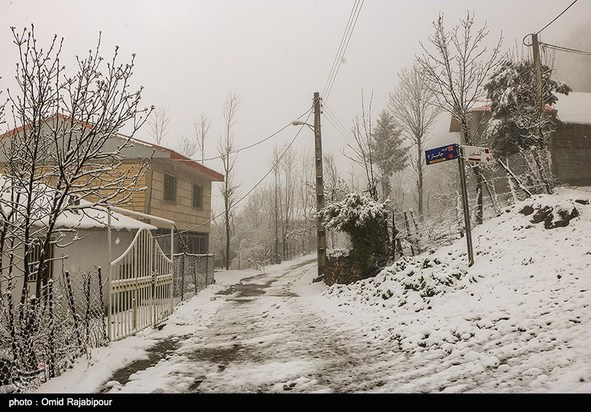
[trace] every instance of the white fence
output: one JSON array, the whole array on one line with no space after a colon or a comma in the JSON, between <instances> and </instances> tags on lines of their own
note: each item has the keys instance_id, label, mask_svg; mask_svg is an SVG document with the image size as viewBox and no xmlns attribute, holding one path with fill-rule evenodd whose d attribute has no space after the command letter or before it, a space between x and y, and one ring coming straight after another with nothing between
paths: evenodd
<instances>
[{"instance_id":1,"label":"white fence","mask_svg":"<svg viewBox=\"0 0 591 412\"><path fill-rule=\"evenodd\" d=\"M149 326L156 326L170 315L173 309L173 276L172 249L170 258L163 252L150 230L143 228L138 230L132 242L127 249L121 256L114 260L110 258L109 277L108 337L112 342L132 335ZM125 213L161 220L174 225L174 222L151 216L125 210ZM109 223L109 248L111 244L110 221ZM173 236L171 231L171 246L173 243Z\"/></svg>"}]
</instances>

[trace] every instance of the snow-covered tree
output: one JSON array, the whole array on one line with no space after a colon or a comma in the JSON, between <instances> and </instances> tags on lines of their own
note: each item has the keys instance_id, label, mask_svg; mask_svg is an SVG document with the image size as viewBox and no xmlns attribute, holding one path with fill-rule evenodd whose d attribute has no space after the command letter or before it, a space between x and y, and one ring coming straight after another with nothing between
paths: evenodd
<instances>
[{"instance_id":1,"label":"snow-covered tree","mask_svg":"<svg viewBox=\"0 0 591 412\"><path fill-rule=\"evenodd\" d=\"M553 181L551 174L551 167L548 163L550 156L548 149L548 141L550 136L556 129L555 117L552 112L552 106L558 101L556 93L567 94L571 91L570 86L552 78L553 70L548 64L541 64L542 83L541 87L544 110L540 110L535 77L535 69L533 61L527 58L517 59L506 58L492 75L490 80L485 86L487 96L491 101L491 118L486 132L497 157L504 157L520 153L526 160L532 158L532 175L538 176L548 193L552 193Z\"/></svg>"},{"instance_id":2,"label":"snow-covered tree","mask_svg":"<svg viewBox=\"0 0 591 412\"><path fill-rule=\"evenodd\" d=\"M537 95L534 63L528 59L505 59L491 76L490 80L484 87L491 102L491 118L487 132L495 152L499 156L506 157L532 147L544 148L547 144L548 129L543 126L552 127L552 118L546 117L550 121L540 124L540 112ZM567 94L571 91L570 86L552 78L552 68L547 65L542 65L542 98L548 109L558 101L556 93Z\"/></svg>"},{"instance_id":3,"label":"snow-covered tree","mask_svg":"<svg viewBox=\"0 0 591 412\"><path fill-rule=\"evenodd\" d=\"M410 142L415 154L409 158L410 164L416 175L417 202L419 219L423 220L424 184L424 152L429 132L441 111L440 107L436 104L436 97L422 76L419 66L416 64L409 69L404 69L398 74L399 84L390 95L388 107L403 132L403 134Z\"/></svg>"},{"instance_id":4,"label":"snow-covered tree","mask_svg":"<svg viewBox=\"0 0 591 412\"><path fill-rule=\"evenodd\" d=\"M465 17L458 24L448 31L444 23L444 14L440 14L437 20L433 22L434 32L429 38L429 45L421 45L424 53L416 58L423 77L436 97L439 107L460 123L462 144L471 145L478 144L469 126L469 115L474 103L484 95L483 86L492 72L498 64L502 36L490 52L484 44L489 32L486 23L479 28L475 27L474 13L468 11ZM476 178L477 203L476 218L476 223L482 223L483 217L483 204L482 195L484 183L480 165L471 166Z\"/></svg>"},{"instance_id":5,"label":"snow-covered tree","mask_svg":"<svg viewBox=\"0 0 591 412\"><path fill-rule=\"evenodd\" d=\"M150 110L139 108L142 88L132 89L131 82L134 67L134 56L128 63L120 63L118 47L107 63L100 55L100 35L96 48L83 57L77 57L76 69L68 71L61 60L63 38L54 37L47 47L41 47L33 26L20 31L12 27L13 42L18 47L18 62L16 66L16 87L8 90L8 98L5 104L11 114L10 131L1 136L0 147L3 162L0 192L0 263L3 279L9 290L5 303L6 315L10 317L13 356L18 366L26 370L37 367L34 357L30 356L30 335L38 326L37 309L48 302L47 286L51 283L48 267L57 256L50 255L51 247L63 245L65 237L57 226L57 219L80 198L90 201L87 208L107 203L114 205L128 201L135 190L140 190L138 182L143 173L143 166L138 169L119 167L135 133L145 122ZM21 284L20 293L13 294L17 278ZM124 127L129 127L125 136L121 134ZM117 136L117 144L112 143L113 136Z\"/></svg>"},{"instance_id":6,"label":"snow-covered tree","mask_svg":"<svg viewBox=\"0 0 591 412\"><path fill-rule=\"evenodd\" d=\"M344 232L349 235L352 247L349 255L367 272L381 268L388 259L388 232L386 222L388 214L388 202L377 202L369 196L357 193L350 193L342 201L333 203L326 206L318 213L323 223L326 228Z\"/></svg>"},{"instance_id":7,"label":"snow-covered tree","mask_svg":"<svg viewBox=\"0 0 591 412\"><path fill-rule=\"evenodd\" d=\"M383 110L379 115L377 119L371 135L371 145L373 146L374 160L378 173L378 178L382 193L382 199L388 199L391 195L391 184L390 180L394 173L402 171L406 167L407 161L407 148L403 146L403 142L401 138L401 129L397 124L392 114L388 110Z\"/></svg>"}]
</instances>

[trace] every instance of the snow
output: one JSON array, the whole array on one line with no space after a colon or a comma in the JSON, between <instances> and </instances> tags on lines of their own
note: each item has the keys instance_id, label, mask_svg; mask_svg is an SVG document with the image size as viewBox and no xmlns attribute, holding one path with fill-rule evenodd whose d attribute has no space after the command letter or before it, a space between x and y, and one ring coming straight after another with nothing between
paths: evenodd
<instances>
[{"instance_id":1,"label":"snow","mask_svg":"<svg viewBox=\"0 0 591 412\"><path fill-rule=\"evenodd\" d=\"M95 205L80 198L79 206L63 210L57 218L56 223L56 228L81 229L86 229L107 228L108 222L108 214L106 208ZM32 202L35 209L33 213L38 219L38 224L47 225L48 215L53 198L56 194L54 189L42 183L37 182L36 187L36 191ZM137 230L143 228L154 231L157 227L140 221L127 216L121 213L111 211L111 227L116 230ZM7 177L0 174L0 206L6 213L8 208L15 207L12 197L16 191ZM19 207L24 207L24 196Z\"/></svg>"},{"instance_id":2,"label":"snow","mask_svg":"<svg viewBox=\"0 0 591 412\"><path fill-rule=\"evenodd\" d=\"M80 199L80 206L83 207L76 212L73 210L66 210L57 217L56 227L69 228L88 229L99 228L104 229L108 227L108 213L106 209L102 207L93 205L89 202ZM158 227L140 221L124 215L124 214L113 211L111 211L111 227L116 230L137 230L143 228L150 230L154 230Z\"/></svg>"},{"instance_id":3,"label":"snow","mask_svg":"<svg viewBox=\"0 0 591 412\"><path fill-rule=\"evenodd\" d=\"M560 188L554 195L541 195L506 208L503 214L473 229L475 264L467 267L465 239L459 239L452 245L414 257L404 257L375 277L347 285L327 285L310 281L317 275L314 254L264 268L265 278L256 270L216 271L216 283L179 305L161 330L150 329L104 348L93 349L88 357L80 360L66 373L43 384L36 393L112 393L185 392L197 375L211 383L199 388L215 392L248 392L249 388L264 387L269 392L336 392L341 381L340 391L397 393L470 392L541 393L591 393L591 204L591 188ZM219 322L232 316L227 298L235 295L221 293L233 285L261 285L273 282L273 292L258 297L259 312L246 312L247 298L240 302L243 311L230 321L242 323L234 334L224 338ZM189 354L221 344L228 351L236 345L266 351L264 360L228 363L223 370L209 370L207 364L191 363ZM128 382L109 381L114 371L147 355L149 348L165 338L174 339L178 347L151 366L130 376ZM527 205L552 206L569 210L574 206L579 213L565 227L544 228L544 222L532 223L532 216L519 212ZM351 358L341 365L335 350ZM331 375L319 380L319 370Z\"/></svg>"},{"instance_id":4,"label":"snow","mask_svg":"<svg viewBox=\"0 0 591 412\"><path fill-rule=\"evenodd\" d=\"M557 116L563 123L576 124L591 124L591 93L572 92L567 95L559 95L558 100L555 106L557 110Z\"/></svg>"}]
</instances>

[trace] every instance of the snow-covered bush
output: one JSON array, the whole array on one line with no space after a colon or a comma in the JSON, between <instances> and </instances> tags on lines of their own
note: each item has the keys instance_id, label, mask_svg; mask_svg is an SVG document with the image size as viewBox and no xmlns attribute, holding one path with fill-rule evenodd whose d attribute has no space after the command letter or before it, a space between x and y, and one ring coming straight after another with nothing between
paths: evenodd
<instances>
[{"instance_id":1,"label":"snow-covered bush","mask_svg":"<svg viewBox=\"0 0 591 412\"><path fill-rule=\"evenodd\" d=\"M319 216L326 228L344 232L349 235L352 246L350 257L369 271L377 268L387 260L388 252L387 207L387 202L381 203L376 201L365 195L357 193L350 193L342 201L333 203L319 211Z\"/></svg>"}]
</instances>

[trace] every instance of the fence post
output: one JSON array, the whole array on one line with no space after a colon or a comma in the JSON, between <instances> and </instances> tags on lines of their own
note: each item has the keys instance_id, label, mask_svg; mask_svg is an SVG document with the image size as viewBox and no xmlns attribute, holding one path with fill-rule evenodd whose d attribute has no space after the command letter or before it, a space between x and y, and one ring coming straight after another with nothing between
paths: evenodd
<instances>
[{"instance_id":1,"label":"fence post","mask_svg":"<svg viewBox=\"0 0 591 412\"><path fill-rule=\"evenodd\" d=\"M49 359L48 363L49 371L49 377L51 378L55 377L56 352L55 351L55 322L54 309L53 296L54 290L53 283L53 279L49 279L47 286L48 290L49 321L50 325L48 344L49 346Z\"/></svg>"},{"instance_id":2,"label":"fence post","mask_svg":"<svg viewBox=\"0 0 591 412\"><path fill-rule=\"evenodd\" d=\"M112 339L111 325L112 309L113 302L112 299L112 237L112 231L111 227L112 223L112 219L111 214L112 210L109 206L107 209L107 216L108 226L107 231L108 253L108 271L107 275L108 293L108 302L109 302L107 310L107 337L110 342ZM102 290L102 284L101 286L101 292Z\"/></svg>"},{"instance_id":3,"label":"fence post","mask_svg":"<svg viewBox=\"0 0 591 412\"><path fill-rule=\"evenodd\" d=\"M74 325L74 329L76 333L77 341L80 349L82 349L82 342L79 329L78 314L77 316L75 305L73 293L70 278L69 272L65 270L65 277L68 296L68 303L72 312L73 319Z\"/></svg>"},{"instance_id":4,"label":"fence post","mask_svg":"<svg viewBox=\"0 0 591 412\"><path fill-rule=\"evenodd\" d=\"M179 266L178 264L180 278L181 280L181 301L185 300L184 299L185 279L185 253L183 252L178 255L179 259Z\"/></svg>"},{"instance_id":5,"label":"fence post","mask_svg":"<svg viewBox=\"0 0 591 412\"><path fill-rule=\"evenodd\" d=\"M152 272L151 277L152 275L152 283L151 304L153 316L152 323L153 327L156 327L157 323L157 311L156 307L157 303L156 296L156 276L155 272Z\"/></svg>"},{"instance_id":6,"label":"fence post","mask_svg":"<svg viewBox=\"0 0 591 412\"><path fill-rule=\"evenodd\" d=\"M206 286L210 285L209 284L209 266L210 254L206 255L205 273Z\"/></svg>"},{"instance_id":7,"label":"fence post","mask_svg":"<svg viewBox=\"0 0 591 412\"><path fill-rule=\"evenodd\" d=\"M102 272L100 267L97 268L98 276L98 282L100 301L100 305L103 312L102 320L103 328L103 338L105 342L109 342L109 337L107 329L106 318L106 316L108 316L105 312L106 309L105 304L103 292L102 276Z\"/></svg>"},{"instance_id":8,"label":"fence post","mask_svg":"<svg viewBox=\"0 0 591 412\"><path fill-rule=\"evenodd\" d=\"M192 273L194 289L194 296L198 293L197 286L197 276L198 268L196 259L192 259L193 263Z\"/></svg>"}]
</instances>

